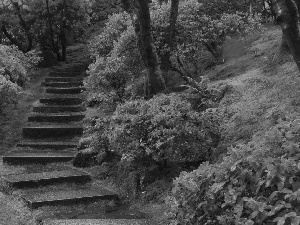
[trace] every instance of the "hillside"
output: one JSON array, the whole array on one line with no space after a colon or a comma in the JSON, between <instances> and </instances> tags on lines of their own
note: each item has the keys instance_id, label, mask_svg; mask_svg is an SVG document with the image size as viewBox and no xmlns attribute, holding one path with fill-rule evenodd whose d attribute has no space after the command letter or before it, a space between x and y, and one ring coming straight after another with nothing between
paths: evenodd
<instances>
[{"instance_id":1,"label":"hillside","mask_svg":"<svg viewBox=\"0 0 300 225\"><path fill-rule=\"evenodd\" d=\"M227 85L228 87L224 97L220 104L220 109L226 114L222 125L223 131L223 147L249 141L256 132L265 130L271 127L275 123L279 116L292 113L299 114L300 81L299 72L291 56L287 55L277 56L281 40L282 33L280 27L272 26L268 26L262 33L251 36L245 41L229 40L226 45L224 55L227 59L225 63L208 72L208 76L212 81L212 86Z\"/></svg>"}]
</instances>

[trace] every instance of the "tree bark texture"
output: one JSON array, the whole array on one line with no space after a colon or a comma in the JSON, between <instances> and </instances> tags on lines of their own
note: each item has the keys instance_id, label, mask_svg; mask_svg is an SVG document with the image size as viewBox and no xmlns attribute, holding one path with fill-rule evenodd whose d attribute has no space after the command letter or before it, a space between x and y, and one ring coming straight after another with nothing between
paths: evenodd
<instances>
[{"instance_id":1,"label":"tree bark texture","mask_svg":"<svg viewBox=\"0 0 300 225\"><path fill-rule=\"evenodd\" d=\"M170 68L171 64L170 59L171 53L173 46L173 42L175 38L175 33L176 25L178 14L179 0L172 0L171 3L171 11L169 21L169 25L165 32L165 44L169 50L170 51L164 52L166 53L161 56L161 69L164 76L165 77L166 77Z\"/></svg>"},{"instance_id":2,"label":"tree bark texture","mask_svg":"<svg viewBox=\"0 0 300 225\"><path fill-rule=\"evenodd\" d=\"M284 39L286 42L291 52L299 70L300 72L300 33L298 25L298 10L297 3L299 4L297 1L293 0L272 0L272 9L276 15L276 18L282 29Z\"/></svg>"},{"instance_id":3,"label":"tree bark texture","mask_svg":"<svg viewBox=\"0 0 300 225\"><path fill-rule=\"evenodd\" d=\"M151 24L150 11L149 7L148 0L122 0L123 5L127 12L131 14L133 19L135 16L136 18L134 22L135 32L137 36L138 42L138 46L140 54L146 70L145 76L144 91L144 95L146 99L150 98L154 95L160 93L166 89L165 82L160 69L158 57L151 33Z\"/></svg>"},{"instance_id":4,"label":"tree bark texture","mask_svg":"<svg viewBox=\"0 0 300 225\"><path fill-rule=\"evenodd\" d=\"M46 0L47 15L49 28L50 35L50 39L52 47L53 52L57 55L57 58L60 62L61 58L59 51L58 40L56 43L54 37L54 33L52 21L51 15L49 7L49 0Z\"/></svg>"},{"instance_id":5,"label":"tree bark texture","mask_svg":"<svg viewBox=\"0 0 300 225\"><path fill-rule=\"evenodd\" d=\"M66 16L67 4L66 0L63 0L63 2L61 12L60 35L60 41L62 49L62 55L61 60L64 61L66 60L66 49L67 45L66 30Z\"/></svg>"},{"instance_id":6,"label":"tree bark texture","mask_svg":"<svg viewBox=\"0 0 300 225\"><path fill-rule=\"evenodd\" d=\"M32 48L33 43L33 39L31 34L30 31L30 27L29 27L24 19L21 14L21 9L18 2L14 2L13 4L17 14L20 21L20 24L23 29L25 32L27 38L28 44L26 49L24 48L26 53L27 52L30 51Z\"/></svg>"}]
</instances>

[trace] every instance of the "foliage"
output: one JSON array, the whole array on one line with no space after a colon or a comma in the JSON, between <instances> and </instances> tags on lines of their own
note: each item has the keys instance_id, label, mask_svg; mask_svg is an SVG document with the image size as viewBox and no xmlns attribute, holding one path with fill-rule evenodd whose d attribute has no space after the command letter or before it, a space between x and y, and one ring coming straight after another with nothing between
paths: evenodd
<instances>
[{"instance_id":1,"label":"foliage","mask_svg":"<svg viewBox=\"0 0 300 225\"><path fill-rule=\"evenodd\" d=\"M128 81L135 78L137 73L142 70L138 50L137 52L136 45L136 37L132 25L122 32L117 40L113 42L113 46L111 48L107 43L97 42L103 47L99 47L104 51L104 47L110 48L110 54L106 56L97 56L95 62L89 66L89 78L86 86L90 89L101 93L104 101L123 101L126 93L126 85ZM107 39L103 37L103 40L111 41L110 37ZM114 25L118 25L121 23L117 23ZM113 31L118 31L115 29L113 29ZM117 32L116 33L113 35L117 35ZM103 34L104 36L107 34Z\"/></svg>"},{"instance_id":2,"label":"foliage","mask_svg":"<svg viewBox=\"0 0 300 225\"><path fill-rule=\"evenodd\" d=\"M203 4L202 5L201 11L216 18L220 16L221 14L225 12L230 14L234 14L237 12L250 14L250 4L252 8L252 13L258 13L262 11L263 7L264 1L258 0L233 0L229 1L225 0L199 0L199 2Z\"/></svg>"},{"instance_id":3,"label":"foliage","mask_svg":"<svg viewBox=\"0 0 300 225\"><path fill-rule=\"evenodd\" d=\"M299 207L299 178L300 167L299 163L300 151L299 145L300 129L300 118L287 118L279 119L278 124L273 127L263 135L259 134L249 143L230 148L227 156L219 163L212 164L204 163L197 169L189 173L183 171L175 181L172 193L166 200L170 207L169 215L176 220L177 224L240 224L275 224L279 225L288 224L300 224Z\"/></svg>"},{"instance_id":4,"label":"foliage","mask_svg":"<svg viewBox=\"0 0 300 225\"><path fill-rule=\"evenodd\" d=\"M122 154L125 158L129 159L144 158L148 155L158 162L165 160L181 162L195 162L209 159L210 151L216 143L214 138L219 135L218 118L218 114L213 108L201 113L194 111L188 101L177 95L173 94L170 95L164 95L156 96L148 101L142 100L129 101L122 105L119 105L111 119L108 131L108 135L112 149Z\"/></svg>"},{"instance_id":5,"label":"foliage","mask_svg":"<svg viewBox=\"0 0 300 225\"><path fill-rule=\"evenodd\" d=\"M37 52L33 51L29 52L25 54L20 51L14 46L10 46L0 45L0 99L1 97L0 110L7 104L12 103L16 103L18 98L18 93L20 90L20 86L24 85L27 80L28 82L28 70L34 68L40 60L40 57L37 56Z\"/></svg>"},{"instance_id":6,"label":"foliage","mask_svg":"<svg viewBox=\"0 0 300 225\"><path fill-rule=\"evenodd\" d=\"M222 52L222 45L227 35L231 33L240 32L248 32L259 24L257 20L246 15L232 14L228 14L225 10L218 19L212 15L204 14L201 10L204 6L196 0L185 0L180 2L175 37L176 47L165 46L165 32L169 25L170 7L170 3L160 5L156 2L151 4L151 29L158 55L160 57L171 51L172 61L173 67L180 68L180 66L174 58L179 57L189 61L193 61L197 53L207 47L217 58ZM93 90L98 89L102 93L105 100L118 99L122 101L125 96L131 97L134 94L125 89L128 81L134 81L143 71L143 65L139 53L137 40L130 15L125 12L121 12L110 16L105 26L100 34L91 39L89 45L89 49L91 56L95 61L89 68L90 79L87 83L86 87Z\"/></svg>"},{"instance_id":7,"label":"foliage","mask_svg":"<svg viewBox=\"0 0 300 225\"><path fill-rule=\"evenodd\" d=\"M50 49L56 53L59 49L59 45L62 38L62 24L64 22L67 34L67 38L69 42L80 41L90 22L90 18L89 14L91 10L92 5L89 4L89 1L83 0L68 0L66 14L62 14L63 6L63 0L52 1L46 0L29 0L15 1L0 0L0 8L1 30L4 26L11 38L6 34L2 36L2 43L9 44L11 42L24 51L25 46L30 46L29 42L30 38L33 43L32 47L34 48L41 44L41 47ZM16 9L15 4L19 6L19 11ZM52 32L53 34L53 40L52 37Z\"/></svg>"},{"instance_id":8,"label":"foliage","mask_svg":"<svg viewBox=\"0 0 300 225\"><path fill-rule=\"evenodd\" d=\"M121 35L131 24L130 16L125 12L121 12L119 13L113 14L108 17L108 21L105 24L105 26L101 33L90 40L89 44L89 48L90 54L92 58L96 58L98 56L105 56L109 54L112 50L114 46L114 42L118 40L121 36Z\"/></svg>"}]
</instances>

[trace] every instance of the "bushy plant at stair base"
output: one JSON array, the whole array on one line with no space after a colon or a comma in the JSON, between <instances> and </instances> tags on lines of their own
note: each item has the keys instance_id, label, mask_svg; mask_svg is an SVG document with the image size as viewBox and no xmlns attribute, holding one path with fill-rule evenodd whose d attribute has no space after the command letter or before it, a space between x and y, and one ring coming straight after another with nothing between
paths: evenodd
<instances>
[{"instance_id":1,"label":"bushy plant at stair base","mask_svg":"<svg viewBox=\"0 0 300 225\"><path fill-rule=\"evenodd\" d=\"M31 51L25 54L18 50L16 46L12 46L0 45L0 99L1 97L0 106L0 113L6 105L12 103L16 103L18 99L18 94L20 90L20 86L23 86L29 79L28 74L28 70L34 68L38 63L41 59L36 51Z\"/></svg>"},{"instance_id":2,"label":"bushy plant at stair base","mask_svg":"<svg viewBox=\"0 0 300 225\"><path fill-rule=\"evenodd\" d=\"M167 95L161 94L149 100L138 100L130 101L118 106L113 116L112 116L107 134L110 141L110 148L123 156L123 160L131 161L150 157L155 161L160 163L166 160L176 162L191 162L204 161L209 158L212 148L216 146L214 137L219 135L218 114L214 109L209 109L203 112L198 112L192 109L191 104L181 96L174 94Z\"/></svg>"},{"instance_id":3,"label":"bushy plant at stair base","mask_svg":"<svg viewBox=\"0 0 300 225\"><path fill-rule=\"evenodd\" d=\"M174 184L171 195L167 198L167 202L170 207L168 213L170 218L174 219L174 224L238 225L270 224L285 225L289 224L296 225L300 224L300 211L299 207L300 195L300 182L299 178L300 170L300 165L299 161L300 157L300 117L286 117L279 120L277 124L266 132L254 136L251 142L230 148L226 157L219 163L212 164L206 163L201 164L198 169L191 172L182 172L179 177L174 180Z\"/></svg>"}]
</instances>

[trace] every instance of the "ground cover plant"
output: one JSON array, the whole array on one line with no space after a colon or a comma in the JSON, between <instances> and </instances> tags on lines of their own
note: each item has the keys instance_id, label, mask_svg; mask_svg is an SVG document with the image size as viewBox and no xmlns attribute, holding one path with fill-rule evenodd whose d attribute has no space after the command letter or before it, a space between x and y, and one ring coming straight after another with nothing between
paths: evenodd
<instances>
[{"instance_id":1,"label":"ground cover plant","mask_svg":"<svg viewBox=\"0 0 300 225\"><path fill-rule=\"evenodd\" d=\"M299 128L300 122L298 117L292 118L287 117L279 119L277 124L265 133L255 137L249 143L229 148L228 153L220 163L211 164L207 162L200 165L199 168L190 173L182 172L180 176L174 180L174 185L171 196L167 200L171 208L170 215L176 219L176 223L181 224L292 224L300 224L300 217L298 216L299 186L298 176L299 172Z\"/></svg>"}]
</instances>

